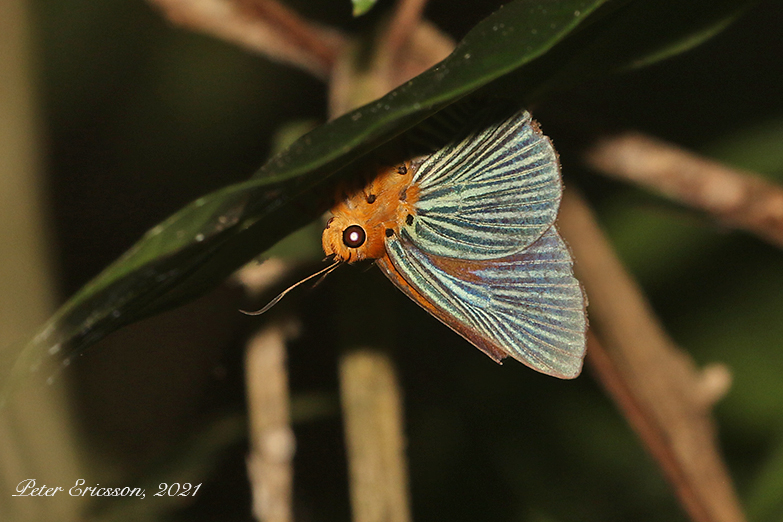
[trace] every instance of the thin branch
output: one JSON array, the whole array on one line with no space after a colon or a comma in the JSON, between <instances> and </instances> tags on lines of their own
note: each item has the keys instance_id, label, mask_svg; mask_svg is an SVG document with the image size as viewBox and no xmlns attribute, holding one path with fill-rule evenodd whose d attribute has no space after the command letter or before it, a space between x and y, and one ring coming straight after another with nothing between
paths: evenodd
<instances>
[{"instance_id":1,"label":"thin branch","mask_svg":"<svg viewBox=\"0 0 783 522\"><path fill-rule=\"evenodd\" d=\"M420 20L415 28L411 29L405 44L392 62L392 72L388 75L389 81L389 90L402 84L433 66L444 59L454 50L456 43L453 39L434 25L426 20Z\"/></svg>"},{"instance_id":2,"label":"thin branch","mask_svg":"<svg viewBox=\"0 0 783 522\"><path fill-rule=\"evenodd\" d=\"M783 188L751 173L733 169L687 151L676 146L638 133L627 133L601 139L588 149L585 158L589 165L606 175L636 183L681 203L686 204L710 213L727 225L753 232L776 246L783 247Z\"/></svg>"},{"instance_id":3,"label":"thin branch","mask_svg":"<svg viewBox=\"0 0 783 522\"><path fill-rule=\"evenodd\" d=\"M282 259L273 257L266 260L262 263L249 263L236 272L232 277L237 283L241 285L249 296L255 299L276 285L282 282L284 278L288 276L294 268L293 264Z\"/></svg>"},{"instance_id":4,"label":"thin branch","mask_svg":"<svg viewBox=\"0 0 783 522\"><path fill-rule=\"evenodd\" d=\"M368 348L347 353L340 362L340 384L350 481L353 522L407 522L411 520L408 489L408 474L406 462L402 394L394 366L386 354ZM385 54L386 45L377 46L373 66L367 75L357 64L358 53L345 52L337 63L330 81L329 110L332 118L379 97L447 56L455 44L433 26L419 19L424 2L401 0L392 27L406 25L395 37L394 54Z\"/></svg>"},{"instance_id":5,"label":"thin branch","mask_svg":"<svg viewBox=\"0 0 783 522\"><path fill-rule=\"evenodd\" d=\"M168 19L176 24L209 34L265 55L272 59L297 66L322 79L328 78L334 64L345 43L345 37L336 30L324 27L305 19L275 0L148 0L163 10Z\"/></svg>"},{"instance_id":6,"label":"thin branch","mask_svg":"<svg viewBox=\"0 0 783 522\"><path fill-rule=\"evenodd\" d=\"M745 520L725 466L717 448L715 429L710 413L711 406L729 389L730 377L725 367L718 365L699 371L689 356L677 348L663 330L640 290L615 255L589 209L579 196L571 192L564 197L559 224L572 249L576 260L575 268L590 300L591 333L588 355L593 370L660 465L692 520L696 522L740 522Z\"/></svg>"},{"instance_id":7,"label":"thin branch","mask_svg":"<svg viewBox=\"0 0 783 522\"><path fill-rule=\"evenodd\" d=\"M377 99L447 57L455 47L455 42L447 35L426 20L422 20L411 29L407 42L395 55L391 55L382 40L376 47L370 70L364 66L359 51L343 53L334 68L330 83L329 98L329 112L331 117L335 118L357 107Z\"/></svg>"},{"instance_id":8,"label":"thin branch","mask_svg":"<svg viewBox=\"0 0 783 522\"><path fill-rule=\"evenodd\" d=\"M409 522L411 518L409 505L407 468L405 454L405 441L403 432L402 395L393 365L386 354L368 348L347 353L342 359L340 365L340 382L349 468L353 522Z\"/></svg>"},{"instance_id":9,"label":"thin branch","mask_svg":"<svg viewBox=\"0 0 783 522\"><path fill-rule=\"evenodd\" d=\"M432 24L421 18L428 0L398 0L389 23L378 39L372 69L372 78L374 82L375 97L379 97L442 60L452 51L456 44L452 39Z\"/></svg>"},{"instance_id":10,"label":"thin branch","mask_svg":"<svg viewBox=\"0 0 783 522\"><path fill-rule=\"evenodd\" d=\"M254 517L260 522L289 522L293 521L292 508L292 488L293 476L292 461L295 444L294 436L290 424L288 381L285 363L285 345L290 328L280 322L269 325L250 338L246 355L246 374L251 450L247 460L247 468L251 484Z\"/></svg>"},{"instance_id":11,"label":"thin branch","mask_svg":"<svg viewBox=\"0 0 783 522\"><path fill-rule=\"evenodd\" d=\"M53 311L58 300L57 279L53 270L52 253L46 246L51 243L51 227L54 223L42 168L43 148L40 141L40 98L34 95L36 71L32 59L31 3L22 0L4 0L0 5L0 130L0 243L5 246L0 267L0 339L0 389L6 387L18 343L38 327ZM40 488L45 480L49 484L72 484L79 476L89 480L96 469L90 454L85 452L84 438L72 409L76 403L69 379L59 379L49 387L35 385L17 389L4 405L0 421L0 489L7 500L0 501L0 517L4 520L54 520L72 522L83 519L87 498L11 499L21 481L34 478Z\"/></svg>"},{"instance_id":12,"label":"thin branch","mask_svg":"<svg viewBox=\"0 0 783 522\"><path fill-rule=\"evenodd\" d=\"M392 61L397 61L400 52L410 40L419 25L427 0L399 0L396 4L394 12L387 30L382 39L384 50L392 57Z\"/></svg>"}]
</instances>

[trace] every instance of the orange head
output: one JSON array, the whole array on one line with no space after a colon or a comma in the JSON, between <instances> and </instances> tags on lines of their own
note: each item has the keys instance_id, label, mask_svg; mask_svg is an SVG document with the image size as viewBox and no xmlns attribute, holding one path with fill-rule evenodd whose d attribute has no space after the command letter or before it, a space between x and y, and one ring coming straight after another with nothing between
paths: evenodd
<instances>
[{"instance_id":1,"label":"orange head","mask_svg":"<svg viewBox=\"0 0 783 522\"><path fill-rule=\"evenodd\" d=\"M331 211L333 216L327 224L322 236L323 249L327 255L334 255L336 260L352 263L367 259L378 259L385 255L384 238L399 232L400 227L410 215L415 215L413 204L418 200L418 191L411 184L414 169L409 161L400 165L380 168L376 176L357 188L351 188L347 185L341 186L337 192L337 202Z\"/></svg>"}]
</instances>

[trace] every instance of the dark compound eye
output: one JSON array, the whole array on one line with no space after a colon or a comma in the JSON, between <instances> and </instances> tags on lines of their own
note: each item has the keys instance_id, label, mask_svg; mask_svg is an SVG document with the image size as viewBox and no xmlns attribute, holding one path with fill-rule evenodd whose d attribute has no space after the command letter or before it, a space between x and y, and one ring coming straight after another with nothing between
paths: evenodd
<instances>
[{"instance_id":1,"label":"dark compound eye","mask_svg":"<svg viewBox=\"0 0 783 522\"><path fill-rule=\"evenodd\" d=\"M344 230L343 235L343 241L346 246L350 248L357 248L361 246L365 242L366 238L366 234L364 230L361 226L357 225L351 225Z\"/></svg>"}]
</instances>

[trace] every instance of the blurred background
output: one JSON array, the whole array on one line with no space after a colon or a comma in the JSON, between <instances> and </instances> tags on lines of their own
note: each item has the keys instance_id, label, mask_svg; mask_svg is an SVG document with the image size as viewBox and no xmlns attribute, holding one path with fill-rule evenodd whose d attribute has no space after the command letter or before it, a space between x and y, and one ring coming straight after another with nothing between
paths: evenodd
<instances>
[{"instance_id":1,"label":"blurred background","mask_svg":"<svg viewBox=\"0 0 783 522\"><path fill-rule=\"evenodd\" d=\"M307 74L217 40L173 26L143 0L1 0L0 19L0 347L11 347L25 340L61 303L135 242L148 229L197 196L247 177L267 159L282 128L294 122L323 122L326 117L326 87ZM413 514L416 520L491 521L678 521L686 518L654 462L588 372L570 383L542 376L513 361L500 367L410 302L375 270L343 269L312 290L301 288L279 306L298 315L302 333L288 351L295 437L294 503L297 521L349 521L348 483L337 389L337 361L353 319L377 311L366 341L390 349L400 373L404 393ZM0 420L1 509L23 520L252 520L245 467L246 443L243 355L245 337L264 320L245 317L236 310L256 305L229 282L198 301L121 330L91 349L48 387L35 388ZM724 455L751 521L783 522L783 252L748 235L724 229L704 216L583 170L568 149L560 147L566 185L580 188L593 204L622 259L643 287L671 336L701 364L722 361L733 371L733 387L715 411ZM534 113L555 144L569 143L568 111L617 127L640 130L727 163L783 182L783 11L779 2L765 1L712 40L690 52L639 71L605 79L547 99ZM148 487L146 500L9 499L18 482L27 478L69 488L77 478L104 485ZM367 31L392 4L384 0L367 16L353 20L349 0L298 0L287 2L301 14L352 33ZM501 2L470 2L458 7L446 0L431 0L425 16L457 40ZM204 483L197 497L173 499L150 498L158 482ZM300 258L320 259L318 229L287 245Z\"/></svg>"}]
</instances>

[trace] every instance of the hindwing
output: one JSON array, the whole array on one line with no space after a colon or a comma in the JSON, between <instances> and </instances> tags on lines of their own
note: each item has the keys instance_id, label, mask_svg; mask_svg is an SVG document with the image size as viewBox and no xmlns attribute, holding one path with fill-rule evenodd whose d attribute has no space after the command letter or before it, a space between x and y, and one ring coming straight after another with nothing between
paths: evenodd
<instances>
[{"instance_id":1,"label":"hindwing","mask_svg":"<svg viewBox=\"0 0 783 522\"><path fill-rule=\"evenodd\" d=\"M497 361L510 356L543 373L563 378L574 378L580 373L585 349L586 316L584 293L573 273L570 253L553 225L537 240L522 252L498 259L461 263L456 260L434 256L420 248L406 230L386 241L387 256L377 261L382 270L396 286L429 312Z\"/></svg>"}]
</instances>

